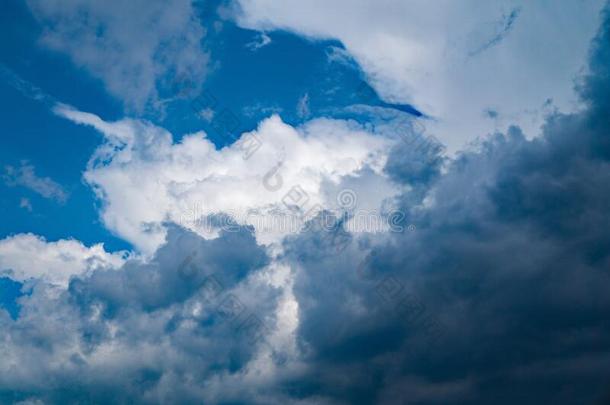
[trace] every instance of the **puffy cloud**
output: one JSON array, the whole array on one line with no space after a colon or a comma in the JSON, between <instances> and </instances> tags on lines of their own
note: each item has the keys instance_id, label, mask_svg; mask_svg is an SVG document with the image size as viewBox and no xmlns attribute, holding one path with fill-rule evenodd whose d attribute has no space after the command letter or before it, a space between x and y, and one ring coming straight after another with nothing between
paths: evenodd
<instances>
[{"instance_id":1,"label":"puffy cloud","mask_svg":"<svg viewBox=\"0 0 610 405\"><path fill-rule=\"evenodd\" d=\"M201 133L185 135L179 143L173 143L171 134L147 122L128 119L112 123L105 122L95 115L77 111L61 105L57 113L75 122L92 126L105 135L106 141L92 158L84 177L94 188L104 203L102 215L105 225L146 253L151 254L164 239L165 231L162 222L169 221L184 225L204 235L212 236L215 232L205 219L210 215L228 213L239 223L255 226L259 240L268 243L277 242L291 230L273 226L265 232L257 219L263 217L290 218L292 211L285 202L294 195L296 186L306 201L303 210L309 210L317 205L328 209L336 207L337 188L348 178L362 179L362 201L369 199L367 210L380 207L383 201L396 193L389 178L383 171L387 151L394 140L368 131L353 122L324 119L313 120L302 127L294 128L284 123L277 115L264 120L254 132L243 134L237 142L219 150ZM378 192L370 193L373 186Z\"/></svg>"},{"instance_id":2,"label":"puffy cloud","mask_svg":"<svg viewBox=\"0 0 610 405\"><path fill-rule=\"evenodd\" d=\"M537 135L546 114L556 108L571 112L579 100L572 92L573 80L581 70L590 41L594 35L603 0L581 2L563 1L559 3L508 0L481 2L470 0L465 2L413 0L386 0L375 2L364 0L317 0L309 1L235 0L239 7L236 19L241 26L262 30L285 29L314 38L335 38L341 41L358 62L382 97L389 101L410 103L434 118L433 130L454 151L475 138L517 123L529 137ZM485 111L493 111L492 117Z\"/></svg>"},{"instance_id":3,"label":"puffy cloud","mask_svg":"<svg viewBox=\"0 0 610 405\"><path fill-rule=\"evenodd\" d=\"M283 349L277 324L283 317L275 312L282 304L282 295L277 284L281 271L270 266L265 250L257 245L250 229L240 228L208 241L180 228L171 227L166 242L148 262L133 257L118 270L96 269L90 274L73 278L68 289L59 294L50 292L43 283L36 285L31 294L21 298L22 311L16 321L0 312L0 351L4 360L0 366L0 400L9 402L41 400L45 403L80 400L90 402L122 401L148 403L167 402L197 402L247 401L251 403L281 403L273 391L265 391L283 378L277 371L278 365L285 363L291 352Z\"/></svg>"},{"instance_id":4,"label":"puffy cloud","mask_svg":"<svg viewBox=\"0 0 610 405\"><path fill-rule=\"evenodd\" d=\"M168 89L167 76L187 75L191 77L203 79L208 59L201 46L205 31L197 19L194 6L190 0L154 1L143 0L126 2L118 0L105 1L81 0L59 1L28 0L28 5L43 27L41 42L45 47L68 54L75 64L85 67L96 77L101 78L109 92L120 99L132 110L141 111L144 107L157 101L160 91Z\"/></svg>"},{"instance_id":5,"label":"puffy cloud","mask_svg":"<svg viewBox=\"0 0 610 405\"><path fill-rule=\"evenodd\" d=\"M66 287L71 277L85 275L97 269L110 268L118 268L123 264L126 252L110 253L106 252L102 244L98 244L88 247L75 240L61 240L53 242L48 242L42 237L31 234L19 234L0 240L0 273L7 275L12 279L18 281L28 281L32 279L40 280L51 284Z\"/></svg>"}]
</instances>

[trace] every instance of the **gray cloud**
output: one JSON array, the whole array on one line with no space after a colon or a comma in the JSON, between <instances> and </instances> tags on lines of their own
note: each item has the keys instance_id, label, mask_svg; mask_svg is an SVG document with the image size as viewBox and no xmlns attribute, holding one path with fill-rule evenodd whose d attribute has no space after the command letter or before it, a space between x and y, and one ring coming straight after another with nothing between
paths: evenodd
<instances>
[{"instance_id":1,"label":"gray cloud","mask_svg":"<svg viewBox=\"0 0 610 405\"><path fill-rule=\"evenodd\" d=\"M68 291L56 291L42 283L34 284L30 294L20 298L21 311L18 319L12 320L5 311L0 312L2 364L0 368L0 402L36 399L54 403L95 402L131 402L146 403L171 402L190 403L204 399L213 403L244 397L254 390L248 370L254 357L260 353L262 334L273 332L277 291L256 277L269 260L248 229L224 234L214 240L207 241L179 228L171 228L166 243L149 263L130 259L121 270L96 271L89 277L72 279ZM272 365L280 358L271 352L271 357L259 359Z\"/></svg>"},{"instance_id":2,"label":"gray cloud","mask_svg":"<svg viewBox=\"0 0 610 405\"><path fill-rule=\"evenodd\" d=\"M610 377L610 326L607 322L610 257L610 121L609 22L606 18L591 55L590 74L579 82L580 94L589 109L578 114L554 114L548 117L542 137L528 141L516 126L485 141L477 151L464 152L448 166L444 175L433 165L423 172L411 154L396 150L386 168L395 181L416 186L400 198L401 209L407 213L405 224L414 223L418 230L385 239L357 237L341 256L319 250L315 232L288 241L286 259L298 268L295 294L301 304L299 337L315 372L294 382L309 395L319 395L348 403L419 404L452 403L591 403L601 399ZM421 209L425 197L430 208Z\"/></svg>"}]
</instances>

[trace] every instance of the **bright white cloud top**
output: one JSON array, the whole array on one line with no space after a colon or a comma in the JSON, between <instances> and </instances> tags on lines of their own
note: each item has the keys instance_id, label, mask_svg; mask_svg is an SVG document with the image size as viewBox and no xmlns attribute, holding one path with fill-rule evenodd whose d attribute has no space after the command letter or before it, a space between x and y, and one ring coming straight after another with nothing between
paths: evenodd
<instances>
[{"instance_id":1,"label":"bright white cloud top","mask_svg":"<svg viewBox=\"0 0 610 405\"><path fill-rule=\"evenodd\" d=\"M23 282L33 280L38 280L66 288L72 276L85 276L95 270L119 268L123 265L127 253L109 253L105 251L103 244L98 244L88 247L76 240L47 241L42 237L31 234L20 234L0 240L0 264L1 274L9 277L14 280Z\"/></svg>"},{"instance_id":2,"label":"bright white cloud top","mask_svg":"<svg viewBox=\"0 0 610 405\"><path fill-rule=\"evenodd\" d=\"M241 140L219 150L202 132L185 136L179 143L174 143L170 133L147 122L127 119L110 124L93 115L62 106L55 110L61 115L77 123L91 126L102 133L106 140L91 159L84 178L94 189L103 203L101 216L106 226L147 254L152 254L165 238L164 221L170 221L187 227L209 237L211 231L201 219L213 214L229 214L239 223L255 226L258 240L265 243L279 242L287 234L297 232L301 228L274 226L263 232L261 219L265 217L279 218L289 216L291 212L284 202L286 195L297 186L308 195L307 211L317 205L325 209L337 209L337 189L344 179L362 196L361 209L380 210L383 201L398 192L383 172L389 149L395 141L381 135L368 132L354 123L340 120L316 119L297 129L284 123L276 115L263 121L253 133L243 134ZM253 136L260 141L260 149L245 157L244 142ZM371 182L370 176L374 176L377 181Z\"/></svg>"}]
</instances>

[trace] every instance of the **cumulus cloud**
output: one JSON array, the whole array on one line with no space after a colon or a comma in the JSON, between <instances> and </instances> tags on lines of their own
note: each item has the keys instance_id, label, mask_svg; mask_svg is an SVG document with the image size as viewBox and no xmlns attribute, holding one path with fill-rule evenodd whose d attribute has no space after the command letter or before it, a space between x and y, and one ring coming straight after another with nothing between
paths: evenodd
<instances>
[{"instance_id":1,"label":"cumulus cloud","mask_svg":"<svg viewBox=\"0 0 610 405\"><path fill-rule=\"evenodd\" d=\"M102 244L98 244L88 247L75 240L62 240L50 242L39 236L31 234L19 234L0 240L0 273L14 280L24 282L32 279L41 280L50 284L66 287L71 277L87 274L97 269L108 268L117 268L122 265L126 254L125 252L111 253L106 252Z\"/></svg>"},{"instance_id":2,"label":"cumulus cloud","mask_svg":"<svg viewBox=\"0 0 610 405\"><path fill-rule=\"evenodd\" d=\"M253 403L281 403L279 398L267 402L265 388L278 382L277 365L285 363L279 352L284 348L280 345L272 346L266 341L277 336L275 308L282 299L277 288L266 280L278 276L269 266L265 250L257 245L250 229L242 228L207 242L189 231L173 227L168 234L167 241L147 263L135 258L129 260L118 270L97 269L88 275L82 274L72 279L66 291L51 294L43 284L37 285L30 294L20 299L22 309L18 319L13 320L4 312L0 313L1 332L0 399L11 402L22 400L53 402L75 401L100 402L114 401L147 403L168 402L198 402L247 401Z\"/></svg>"},{"instance_id":3,"label":"cumulus cloud","mask_svg":"<svg viewBox=\"0 0 610 405\"><path fill-rule=\"evenodd\" d=\"M377 3L364 0L319 0L309 1L235 0L240 9L236 14L239 25L260 30L285 29L313 38L335 38L341 41L367 74L368 79L386 101L410 103L435 119L434 131L454 151L461 148L468 141L518 123L528 137L538 135L548 109L546 102L551 99L554 108L572 112L579 99L573 94L573 80L580 71L590 42L595 33L597 17L604 0L553 3L512 0L487 2L465 1L385 0ZM489 119L483 112L491 108L497 111L497 119Z\"/></svg>"},{"instance_id":4,"label":"cumulus cloud","mask_svg":"<svg viewBox=\"0 0 610 405\"><path fill-rule=\"evenodd\" d=\"M102 80L110 93L120 99L131 111L140 111L145 107L158 101L159 93L169 88L168 78L182 75L203 80L208 58L201 45L205 31L197 19L194 6L190 0L154 1L101 1L83 0L57 1L28 0L28 5L43 28L41 42L45 47L68 54L74 63L89 70L92 75Z\"/></svg>"},{"instance_id":5,"label":"cumulus cloud","mask_svg":"<svg viewBox=\"0 0 610 405\"><path fill-rule=\"evenodd\" d=\"M610 84L608 50L610 26L607 19L595 43L589 74L580 81L579 91L587 110L572 114L555 114L547 119L540 139L528 140L516 126L459 155L442 174L433 176L400 198L407 220L417 226L417 231L389 235L385 238L356 237L339 258L330 251L320 253L315 232L288 239L284 258L297 269L294 291L300 305L298 337L309 350L307 360L315 370L324 370L322 374L310 374L293 383L314 388L309 393L348 403L400 404L407 399L426 404L439 403L594 403L605 398L610 372L610 331L605 317L610 305L606 292L610 284L610 240L607 208L610 204L610 137L608 91ZM397 180L412 181L412 173L405 175L398 154L387 168Z\"/></svg>"},{"instance_id":6,"label":"cumulus cloud","mask_svg":"<svg viewBox=\"0 0 610 405\"><path fill-rule=\"evenodd\" d=\"M168 132L141 120L110 121L60 105L56 112L77 123L94 126L106 139L91 160L84 177L104 202L102 216L108 227L151 254L147 258L131 257L118 269L98 268L73 276L65 290L50 292L45 283L37 283L30 294L20 298L21 312L17 320L0 311L0 401L85 402L311 404L399 404L411 401L423 404L591 403L606 398L610 369L609 327L610 207L610 17L607 13L592 52L588 71L577 84L583 110L570 114L555 112L547 118L541 136L529 140L518 126L497 134L448 162L433 141L418 149L386 135L386 131L337 120L315 120L295 129L273 116L235 144L218 150L201 133L188 135L176 144ZM181 201L206 203L202 214L216 224L224 220L227 210L254 207L268 214L287 208L282 200L294 183L301 186L311 202L329 208L338 188L359 189L357 202L372 207L392 202L404 212L402 233L353 234L342 228L352 214L347 212L332 231L319 225L323 215L315 216L303 230L274 239L283 249L273 250L260 243L260 230L244 221L210 236L193 226L193 231L176 226ZM15 237L44 251L44 242L30 235ZM344 238L342 253L329 240L329 235ZM350 197L338 200L351 206Z\"/></svg>"},{"instance_id":7,"label":"cumulus cloud","mask_svg":"<svg viewBox=\"0 0 610 405\"><path fill-rule=\"evenodd\" d=\"M171 133L144 121L130 120L108 123L96 116L60 106L57 113L77 123L93 126L105 136L106 141L91 159L84 178L95 190L104 203L102 217L105 225L146 253L151 255L164 239L165 231L162 222L169 221L186 226L204 236L213 231L199 225L198 220L214 214L227 213L240 223L257 226L256 218L262 216L287 216L292 212L285 202L297 191L305 193L307 202L302 210L309 210L317 206L324 208L336 208L336 195L332 193L345 179L375 177L378 182L369 183L379 191L375 194L368 192L369 208L380 207L385 199L397 194L384 170L387 150L394 140L368 131L354 123L338 120L316 119L297 129L288 125L275 115L261 122L257 130L243 135L236 143L219 150L201 132L184 136L179 143L173 143ZM257 227L257 238L264 243L278 242L287 232L281 229L272 229L264 233Z\"/></svg>"},{"instance_id":8,"label":"cumulus cloud","mask_svg":"<svg viewBox=\"0 0 610 405\"><path fill-rule=\"evenodd\" d=\"M3 177L5 183L9 186L21 186L29 189L45 198L54 200L61 204L65 203L68 198L68 194L60 184L48 177L39 177L35 172L35 167L26 161L22 161L19 167L15 167L10 165L6 165Z\"/></svg>"}]
</instances>

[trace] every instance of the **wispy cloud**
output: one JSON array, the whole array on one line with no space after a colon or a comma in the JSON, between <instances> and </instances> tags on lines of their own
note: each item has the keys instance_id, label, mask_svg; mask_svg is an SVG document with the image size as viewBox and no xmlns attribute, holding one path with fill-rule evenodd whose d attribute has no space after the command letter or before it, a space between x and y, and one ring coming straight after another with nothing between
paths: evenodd
<instances>
[{"instance_id":1,"label":"wispy cloud","mask_svg":"<svg viewBox=\"0 0 610 405\"><path fill-rule=\"evenodd\" d=\"M259 33L256 39L246 44L246 47L252 51L255 51L268 45L272 42L271 38L264 32L260 32L262 33Z\"/></svg>"},{"instance_id":2,"label":"wispy cloud","mask_svg":"<svg viewBox=\"0 0 610 405\"><path fill-rule=\"evenodd\" d=\"M200 45L205 32L196 16L193 4L188 0L156 1L144 0L126 2L115 0L101 2L72 0L59 2L28 0L27 4L42 26L41 43L50 49L67 54L77 66L83 67L103 81L109 93L120 99L129 109L139 112L149 106L155 107L161 93L166 91L168 77L186 73L192 76L204 77L209 58Z\"/></svg>"},{"instance_id":3,"label":"wispy cloud","mask_svg":"<svg viewBox=\"0 0 610 405\"><path fill-rule=\"evenodd\" d=\"M51 107L59 102L58 100L35 85L21 77L5 65L0 62L0 80L10 86L23 95L23 96L42 103L49 107Z\"/></svg>"},{"instance_id":4,"label":"wispy cloud","mask_svg":"<svg viewBox=\"0 0 610 405\"><path fill-rule=\"evenodd\" d=\"M26 209L27 211L32 212L33 210L33 208L31 202L28 198L24 197L23 196L20 200L20 205L19 203L20 208Z\"/></svg>"},{"instance_id":5,"label":"wispy cloud","mask_svg":"<svg viewBox=\"0 0 610 405\"><path fill-rule=\"evenodd\" d=\"M300 118L306 118L310 116L309 99L309 95L307 92L306 94L302 96L299 100L297 104L297 113Z\"/></svg>"},{"instance_id":6,"label":"wispy cloud","mask_svg":"<svg viewBox=\"0 0 610 405\"><path fill-rule=\"evenodd\" d=\"M61 185L48 177L40 177L36 174L34 166L26 161L22 161L19 167L15 167L10 165L5 166L4 173L2 177L6 185L11 186L21 186L29 189L45 198L53 200L61 204L65 203L69 196ZM24 204L23 198L19 206L32 208L28 201Z\"/></svg>"}]
</instances>

